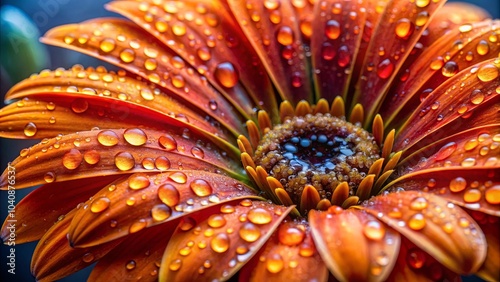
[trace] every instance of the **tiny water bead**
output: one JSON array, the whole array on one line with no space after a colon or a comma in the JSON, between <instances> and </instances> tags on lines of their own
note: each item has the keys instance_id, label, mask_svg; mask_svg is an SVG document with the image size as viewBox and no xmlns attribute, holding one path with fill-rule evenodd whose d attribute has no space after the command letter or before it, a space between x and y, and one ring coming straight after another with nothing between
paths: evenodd
<instances>
[{"instance_id":1,"label":"tiny water bead","mask_svg":"<svg viewBox=\"0 0 500 282\"><path fill-rule=\"evenodd\" d=\"M379 158L380 150L373 138L367 131L342 119L326 114L318 114L292 118L277 126L264 135L255 153L254 160L255 164L263 167L269 175L277 179L282 185L294 203L299 203L303 189L307 185L312 185L317 191L322 199L330 199L335 188L342 182L348 182L350 186L350 192L355 194L357 187L366 176L372 164Z\"/></svg>"}]
</instances>

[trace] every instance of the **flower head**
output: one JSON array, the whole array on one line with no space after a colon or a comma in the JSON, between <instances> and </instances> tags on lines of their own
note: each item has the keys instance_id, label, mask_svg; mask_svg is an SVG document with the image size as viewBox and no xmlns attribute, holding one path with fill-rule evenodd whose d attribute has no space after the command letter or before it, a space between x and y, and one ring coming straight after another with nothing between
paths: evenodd
<instances>
[{"instance_id":1,"label":"flower head","mask_svg":"<svg viewBox=\"0 0 500 282\"><path fill-rule=\"evenodd\" d=\"M476 274L485 279L498 280L500 195L500 58L500 21L488 19L485 12L469 5L445 5L444 1L337 1L289 0L161 1L113 1L105 7L128 18L104 18L52 28L41 40L45 43L76 50L120 67L118 71L76 65L70 69L45 70L12 87L5 99L14 102L0 110L0 134L5 137L43 139L37 145L24 149L0 179L2 189L8 190L10 168L15 170L17 188L41 185L16 206L18 243L40 240L33 255L32 272L39 280L56 280L97 262L89 279L137 279L171 281L213 281L238 277L242 280L340 281L393 280L456 280L462 275ZM4 242L9 236L8 219L1 230Z\"/></svg>"}]
</instances>

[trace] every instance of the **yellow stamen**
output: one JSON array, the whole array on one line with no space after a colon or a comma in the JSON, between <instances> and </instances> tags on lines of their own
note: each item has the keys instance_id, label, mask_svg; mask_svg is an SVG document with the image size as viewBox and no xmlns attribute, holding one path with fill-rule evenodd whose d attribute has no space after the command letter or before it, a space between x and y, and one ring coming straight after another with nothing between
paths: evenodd
<instances>
[{"instance_id":1,"label":"yellow stamen","mask_svg":"<svg viewBox=\"0 0 500 282\"><path fill-rule=\"evenodd\" d=\"M313 114L319 113L324 114L328 113L329 111L329 105L327 100L323 98L319 100L315 108L314 109Z\"/></svg>"},{"instance_id":2,"label":"yellow stamen","mask_svg":"<svg viewBox=\"0 0 500 282\"><path fill-rule=\"evenodd\" d=\"M379 115L381 114L377 114L374 119L373 121L372 128L372 134L378 145L381 147L383 143L384 129L384 123L382 117Z\"/></svg>"},{"instance_id":3,"label":"yellow stamen","mask_svg":"<svg viewBox=\"0 0 500 282\"><path fill-rule=\"evenodd\" d=\"M341 207L345 209L346 209L357 204L359 201L359 197L357 196L350 196L342 203Z\"/></svg>"},{"instance_id":4,"label":"yellow stamen","mask_svg":"<svg viewBox=\"0 0 500 282\"><path fill-rule=\"evenodd\" d=\"M296 117L297 116L304 116L311 113L312 111L310 104L306 101L301 101L297 104L295 112Z\"/></svg>"},{"instance_id":5,"label":"yellow stamen","mask_svg":"<svg viewBox=\"0 0 500 282\"><path fill-rule=\"evenodd\" d=\"M280 110L279 108L281 122L283 123L286 119L294 116L295 114L294 108L293 108L292 104L288 101L283 101L280 105Z\"/></svg>"},{"instance_id":6,"label":"yellow stamen","mask_svg":"<svg viewBox=\"0 0 500 282\"><path fill-rule=\"evenodd\" d=\"M266 111L262 110L261 109L258 113L258 124L262 134L264 134L268 131L272 129L272 123Z\"/></svg>"},{"instance_id":7,"label":"yellow stamen","mask_svg":"<svg viewBox=\"0 0 500 282\"><path fill-rule=\"evenodd\" d=\"M348 198L349 194L349 187L347 182L343 182L339 184L338 184L334 191L332 195L331 201L332 205L337 205L339 206Z\"/></svg>"},{"instance_id":8,"label":"yellow stamen","mask_svg":"<svg viewBox=\"0 0 500 282\"><path fill-rule=\"evenodd\" d=\"M345 107L344 100L339 96L337 96L334 100L332 104L330 112L332 116L339 117L345 117Z\"/></svg>"},{"instance_id":9,"label":"yellow stamen","mask_svg":"<svg viewBox=\"0 0 500 282\"><path fill-rule=\"evenodd\" d=\"M300 211L305 214L308 210L315 209L320 200L320 196L317 190L314 186L310 185L306 185L303 190L301 195L300 204Z\"/></svg>"},{"instance_id":10,"label":"yellow stamen","mask_svg":"<svg viewBox=\"0 0 500 282\"><path fill-rule=\"evenodd\" d=\"M390 131L386 137L384 143L382 150L382 158L388 160L389 155L391 154L394 142L395 132L394 128L393 130Z\"/></svg>"},{"instance_id":11,"label":"yellow stamen","mask_svg":"<svg viewBox=\"0 0 500 282\"><path fill-rule=\"evenodd\" d=\"M357 190L356 195L357 196L362 200L368 199L370 196L370 192L371 194L372 187L375 181L375 175L371 174L369 175L368 175L363 179L359 185Z\"/></svg>"},{"instance_id":12,"label":"yellow stamen","mask_svg":"<svg viewBox=\"0 0 500 282\"><path fill-rule=\"evenodd\" d=\"M350 122L353 124L359 123L362 124L364 120L364 109L362 105L360 104L356 104L353 109L350 116L349 121Z\"/></svg>"},{"instance_id":13,"label":"yellow stamen","mask_svg":"<svg viewBox=\"0 0 500 282\"><path fill-rule=\"evenodd\" d=\"M258 127L253 121L249 120L246 123L249 136L250 140L250 142L253 148L257 148L258 144L260 140L260 135Z\"/></svg>"}]
</instances>

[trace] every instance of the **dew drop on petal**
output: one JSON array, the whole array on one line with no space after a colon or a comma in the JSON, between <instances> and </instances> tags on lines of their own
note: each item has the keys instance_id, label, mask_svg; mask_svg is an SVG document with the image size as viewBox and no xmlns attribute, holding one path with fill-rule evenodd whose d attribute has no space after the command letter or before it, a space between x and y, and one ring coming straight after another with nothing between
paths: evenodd
<instances>
[{"instance_id":1,"label":"dew drop on petal","mask_svg":"<svg viewBox=\"0 0 500 282\"><path fill-rule=\"evenodd\" d=\"M408 19L407 18L403 18L399 20L398 20L395 27L395 32L396 36L400 38L405 39L409 38L412 34L415 28L413 23Z\"/></svg>"},{"instance_id":2,"label":"dew drop on petal","mask_svg":"<svg viewBox=\"0 0 500 282\"><path fill-rule=\"evenodd\" d=\"M160 137L159 137L158 141L160 146L168 151L171 151L177 149L177 143L173 136L167 134Z\"/></svg>"},{"instance_id":3,"label":"dew drop on petal","mask_svg":"<svg viewBox=\"0 0 500 282\"><path fill-rule=\"evenodd\" d=\"M190 183L190 187L193 192L198 196L200 197L204 197L209 195L212 194L212 188L208 182L202 179L195 179Z\"/></svg>"},{"instance_id":4,"label":"dew drop on petal","mask_svg":"<svg viewBox=\"0 0 500 282\"><path fill-rule=\"evenodd\" d=\"M172 261L169 265L169 269L172 271L177 271L181 268L182 264L182 261L180 259L176 259Z\"/></svg>"},{"instance_id":5,"label":"dew drop on petal","mask_svg":"<svg viewBox=\"0 0 500 282\"><path fill-rule=\"evenodd\" d=\"M485 65L480 67L477 73L478 78L483 82L488 82L493 80L499 77L499 73L500 73L499 69L493 64L487 64Z\"/></svg>"},{"instance_id":6,"label":"dew drop on petal","mask_svg":"<svg viewBox=\"0 0 500 282\"><path fill-rule=\"evenodd\" d=\"M487 41L483 39L477 44L476 48L476 52L480 55L486 55L489 51L489 45Z\"/></svg>"},{"instance_id":7,"label":"dew drop on petal","mask_svg":"<svg viewBox=\"0 0 500 282\"><path fill-rule=\"evenodd\" d=\"M159 170L163 171L168 170L171 166L170 160L162 155L154 160L154 166Z\"/></svg>"},{"instance_id":8,"label":"dew drop on petal","mask_svg":"<svg viewBox=\"0 0 500 282\"><path fill-rule=\"evenodd\" d=\"M384 227L379 221L375 220L370 220L364 224L363 228L363 232L366 237L372 240L373 240L377 241L382 239L385 235L385 231L386 231Z\"/></svg>"},{"instance_id":9,"label":"dew drop on petal","mask_svg":"<svg viewBox=\"0 0 500 282\"><path fill-rule=\"evenodd\" d=\"M487 202L493 205L500 204L500 185L494 185L494 186L487 188L487 190L485 192L485 198Z\"/></svg>"},{"instance_id":10,"label":"dew drop on petal","mask_svg":"<svg viewBox=\"0 0 500 282\"><path fill-rule=\"evenodd\" d=\"M326 22L325 27L325 34L329 39L334 40L338 38L340 36L341 32L340 24L335 20L330 20Z\"/></svg>"},{"instance_id":11,"label":"dew drop on petal","mask_svg":"<svg viewBox=\"0 0 500 282\"><path fill-rule=\"evenodd\" d=\"M96 199L91 203L90 208L91 212L95 213L99 213L105 210L109 207L111 202L109 198L105 197L100 197Z\"/></svg>"},{"instance_id":12,"label":"dew drop on petal","mask_svg":"<svg viewBox=\"0 0 500 282\"><path fill-rule=\"evenodd\" d=\"M384 59L377 67L377 74L380 78L384 79L389 78L392 74L394 70L394 65L391 61L390 59Z\"/></svg>"},{"instance_id":13,"label":"dew drop on petal","mask_svg":"<svg viewBox=\"0 0 500 282\"><path fill-rule=\"evenodd\" d=\"M44 181L47 183L51 183L55 181L56 177L56 175L52 172L47 172L44 176Z\"/></svg>"},{"instance_id":14,"label":"dew drop on petal","mask_svg":"<svg viewBox=\"0 0 500 282\"><path fill-rule=\"evenodd\" d=\"M145 219L140 219L132 224L129 228L129 233L134 233L138 232L143 229L147 226L147 223Z\"/></svg>"},{"instance_id":15,"label":"dew drop on petal","mask_svg":"<svg viewBox=\"0 0 500 282\"><path fill-rule=\"evenodd\" d=\"M175 172L171 174L170 174L168 178L173 181L179 184L183 184L187 182L187 175L185 173L181 172Z\"/></svg>"},{"instance_id":16,"label":"dew drop on petal","mask_svg":"<svg viewBox=\"0 0 500 282\"><path fill-rule=\"evenodd\" d=\"M149 178L146 175L142 174L134 174L129 177L128 182L129 188L135 190L143 189L149 186L150 184Z\"/></svg>"},{"instance_id":17,"label":"dew drop on petal","mask_svg":"<svg viewBox=\"0 0 500 282\"><path fill-rule=\"evenodd\" d=\"M417 213L410 217L410 218L408 221L408 226L412 229L417 231L423 229L426 225L426 221L424 217L421 213Z\"/></svg>"},{"instance_id":18,"label":"dew drop on petal","mask_svg":"<svg viewBox=\"0 0 500 282\"><path fill-rule=\"evenodd\" d=\"M272 220L272 215L266 210L262 208L256 208L252 209L248 212L247 217L249 221L255 224L267 224L271 222Z\"/></svg>"},{"instance_id":19,"label":"dew drop on petal","mask_svg":"<svg viewBox=\"0 0 500 282\"><path fill-rule=\"evenodd\" d=\"M225 233L219 233L213 237L210 243L210 248L211 246L212 250L218 253L223 253L227 251L229 249L230 245L230 241L229 236Z\"/></svg>"},{"instance_id":20,"label":"dew drop on petal","mask_svg":"<svg viewBox=\"0 0 500 282\"><path fill-rule=\"evenodd\" d=\"M424 252L418 249L412 249L407 252L407 255L406 260L409 266L414 269L420 269L424 266L426 259Z\"/></svg>"},{"instance_id":21,"label":"dew drop on petal","mask_svg":"<svg viewBox=\"0 0 500 282\"><path fill-rule=\"evenodd\" d=\"M83 160L83 156L79 150L72 148L74 149L72 149L66 153L64 155L62 159L63 166L67 169L72 170L78 168Z\"/></svg>"},{"instance_id":22,"label":"dew drop on petal","mask_svg":"<svg viewBox=\"0 0 500 282\"><path fill-rule=\"evenodd\" d=\"M28 137L31 137L35 135L37 131L37 127L36 127L35 123L31 122L29 122L25 125L24 130L24 135Z\"/></svg>"},{"instance_id":23,"label":"dew drop on petal","mask_svg":"<svg viewBox=\"0 0 500 282\"><path fill-rule=\"evenodd\" d=\"M71 107L72 111L78 114L86 112L88 109L89 105L86 99L81 98L77 98L79 99L75 99L71 104Z\"/></svg>"},{"instance_id":24,"label":"dew drop on petal","mask_svg":"<svg viewBox=\"0 0 500 282\"><path fill-rule=\"evenodd\" d=\"M447 77L451 77L457 73L458 73L459 69L458 65L456 62L452 61L447 61L442 68L442 72L443 76Z\"/></svg>"},{"instance_id":25,"label":"dew drop on petal","mask_svg":"<svg viewBox=\"0 0 500 282\"><path fill-rule=\"evenodd\" d=\"M106 53L112 52L116 46L116 45L114 40L109 38L104 38L100 43L100 50Z\"/></svg>"},{"instance_id":26,"label":"dew drop on petal","mask_svg":"<svg viewBox=\"0 0 500 282\"><path fill-rule=\"evenodd\" d=\"M466 203L474 203L478 202L481 198L482 197L481 192L480 190L476 189L470 189L464 192L463 198Z\"/></svg>"},{"instance_id":27,"label":"dew drop on petal","mask_svg":"<svg viewBox=\"0 0 500 282\"><path fill-rule=\"evenodd\" d=\"M147 135L145 134L143 130L136 128L131 128L133 129L129 129L125 130L123 135L125 140L131 145L136 146L140 146L145 144L147 140Z\"/></svg>"},{"instance_id":28,"label":"dew drop on petal","mask_svg":"<svg viewBox=\"0 0 500 282\"><path fill-rule=\"evenodd\" d=\"M238 82L239 78L239 75L233 64L229 62L224 62L217 65L217 66L214 72L214 75L217 81L218 82L223 86L227 88L231 88L235 86Z\"/></svg>"},{"instance_id":29,"label":"dew drop on petal","mask_svg":"<svg viewBox=\"0 0 500 282\"><path fill-rule=\"evenodd\" d=\"M153 207L151 210L151 215L154 221L163 221L167 219L171 216L172 212L171 208L170 207L163 204L159 204L154 206Z\"/></svg>"},{"instance_id":30,"label":"dew drop on petal","mask_svg":"<svg viewBox=\"0 0 500 282\"><path fill-rule=\"evenodd\" d=\"M100 155L98 151L94 150L89 150L83 154L83 158L86 163L90 165L93 165L99 162L100 160Z\"/></svg>"},{"instance_id":31,"label":"dew drop on petal","mask_svg":"<svg viewBox=\"0 0 500 282\"><path fill-rule=\"evenodd\" d=\"M428 207L428 201L423 197L418 197L414 199L413 199L410 204L410 208L415 211L421 211Z\"/></svg>"},{"instance_id":32,"label":"dew drop on petal","mask_svg":"<svg viewBox=\"0 0 500 282\"><path fill-rule=\"evenodd\" d=\"M82 261L86 263L89 263L93 261L94 259L94 255L91 253L85 253L82 258Z\"/></svg>"},{"instance_id":33,"label":"dew drop on petal","mask_svg":"<svg viewBox=\"0 0 500 282\"><path fill-rule=\"evenodd\" d=\"M235 211L235 210L234 206L230 205L222 205L220 209L221 213L228 214L234 213Z\"/></svg>"},{"instance_id":34,"label":"dew drop on petal","mask_svg":"<svg viewBox=\"0 0 500 282\"><path fill-rule=\"evenodd\" d=\"M165 204L171 207L175 206L179 203L180 199L180 194L179 192L173 185L169 184L162 184L158 189L158 196L161 201Z\"/></svg>"},{"instance_id":35,"label":"dew drop on petal","mask_svg":"<svg viewBox=\"0 0 500 282\"><path fill-rule=\"evenodd\" d=\"M191 150L191 154L195 157L199 159L204 159L204 153L203 149L199 148L201 147L194 146Z\"/></svg>"},{"instance_id":36,"label":"dew drop on petal","mask_svg":"<svg viewBox=\"0 0 500 282\"><path fill-rule=\"evenodd\" d=\"M210 216L207 222L210 227L214 228L218 228L223 227L226 223L224 216L217 214L215 214Z\"/></svg>"},{"instance_id":37,"label":"dew drop on petal","mask_svg":"<svg viewBox=\"0 0 500 282\"><path fill-rule=\"evenodd\" d=\"M118 169L122 171L126 171L132 169L135 165L135 160L132 154L131 154L127 152L120 152L115 155L114 162L115 160L115 165Z\"/></svg>"},{"instance_id":38,"label":"dew drop on petal","mask_svg":"<svg viewBox=\"0 0 500 282\"><path fill-rule=\"evenodd\" d=\"M119 143L117 142L119 141L118 136L114 131L109 130L105 130L98 133L97 138L98 141L101 145L111 147L109 146L114 146Z\"/></svg>"},{"instance_id":39,"label":"dew drop on petal","mask_svg":"<svg viewBox=\"0 0 500 282\"><path fill-rule=\"evenodd\" d=\"M278 238L281 244L287 245L288 246L292 246L300 244L304 240L305 236L305 232L295 227L290 226L286 224L282 224L279 229L278 232Z\"/></svg>"},{"instance_id":40,"label":"dew drop on petal","mask_svg":"<svg viewBox=\"0 0 500 282\"><path fill-rule=\"evenodd\" d=\"M445 159L452 155L455 151L457 147L457 144L454 142L450 142L445 145L436 153L435 158L438 161L444 160Z\"/></svg>"},{"instance_id":41,"label":"dew drop on petal","mask_svg":"<svg viewBox=\"0 0 500 282\"><path fill-rule=\"evenodd\" d=\"M122 50L119 55L120 59L125 63L130 63L134 61L135 59L135 52L131 49L127 49L129 48Z\"/></svg>"},{"instance_id":42,"label":"dew drop on petal","mask_svg":"<svg viewBox=\"0 0 500 282\"><path fill-rule=\"evenodd\" d=\"M251 223L247 222L240 227L239 234L242 239L249 243L254 242L260 238L261 234L261 232L259 228L255 225Z\"/></svg>"},{"instance_id":43,"label":"dew drop on petal","mask_svg":"<svg viewBox=\"0 0 500 282\"><path fill-rule=\"evenodd\" d=\"M274 273L279 273L284 267L284 263L283 259L280 254L276 253L271 253L267 256L266 261L266 268L269 272Z\"/></svg>"},{"instance_id":44,"label":"dew drop on petal","mask_svg":"<svg viewBox=\"0 0 500 282\"><path fill-rule=\"evenodd\" d=\"M476 162L475 158L468 158L464 159L461 163L461 166L464 167L471 167L475 165L476 163Z\"/></svg>"}]
</instances>

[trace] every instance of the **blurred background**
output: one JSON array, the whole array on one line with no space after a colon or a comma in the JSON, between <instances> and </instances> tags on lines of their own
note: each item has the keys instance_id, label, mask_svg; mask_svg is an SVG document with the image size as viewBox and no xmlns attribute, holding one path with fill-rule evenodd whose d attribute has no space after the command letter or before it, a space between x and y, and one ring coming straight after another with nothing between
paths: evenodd
<instances>
[{"instance_id":1,"label":"blurred background","mask_svg":"<svg viewBox=\"0 0 500 282\"><path fill-rule=\"evenodd\" d=\"M114 68L100 61L79 53L55 47L47 46L39 43L38 38L48 30L58 25L78 22L93 18L118 15L106 11L102 6L111 0L95 0L91 1L71 0L1 0L0 56L1 76L0 82L2 99L10 87L17 82L43 69L54 69L58 67L68 68L78 63L87 66L105 65L109 70ZM29 270L32 253L37 243L30 243L16 246L16 275L9 275L7 271L6 258L9 248L5 245L0 246L0 281L35 281ZM19 155L20 150L35 143L34 141L25 141L0 139L0 167L2 171L7 167L7 163ZM495 18L500 18L500 0L471 0L466 2L473 3L486 9ZM7 193L2 191L0 195L0 218L2 222L7 215ZM87 269L60 281L84 281L91 269ZM16 198L17 202L33 189L16 190ZM480 279L473 277L466 277L465 281L481 281Z\"/></svg>"}]
</instances>

